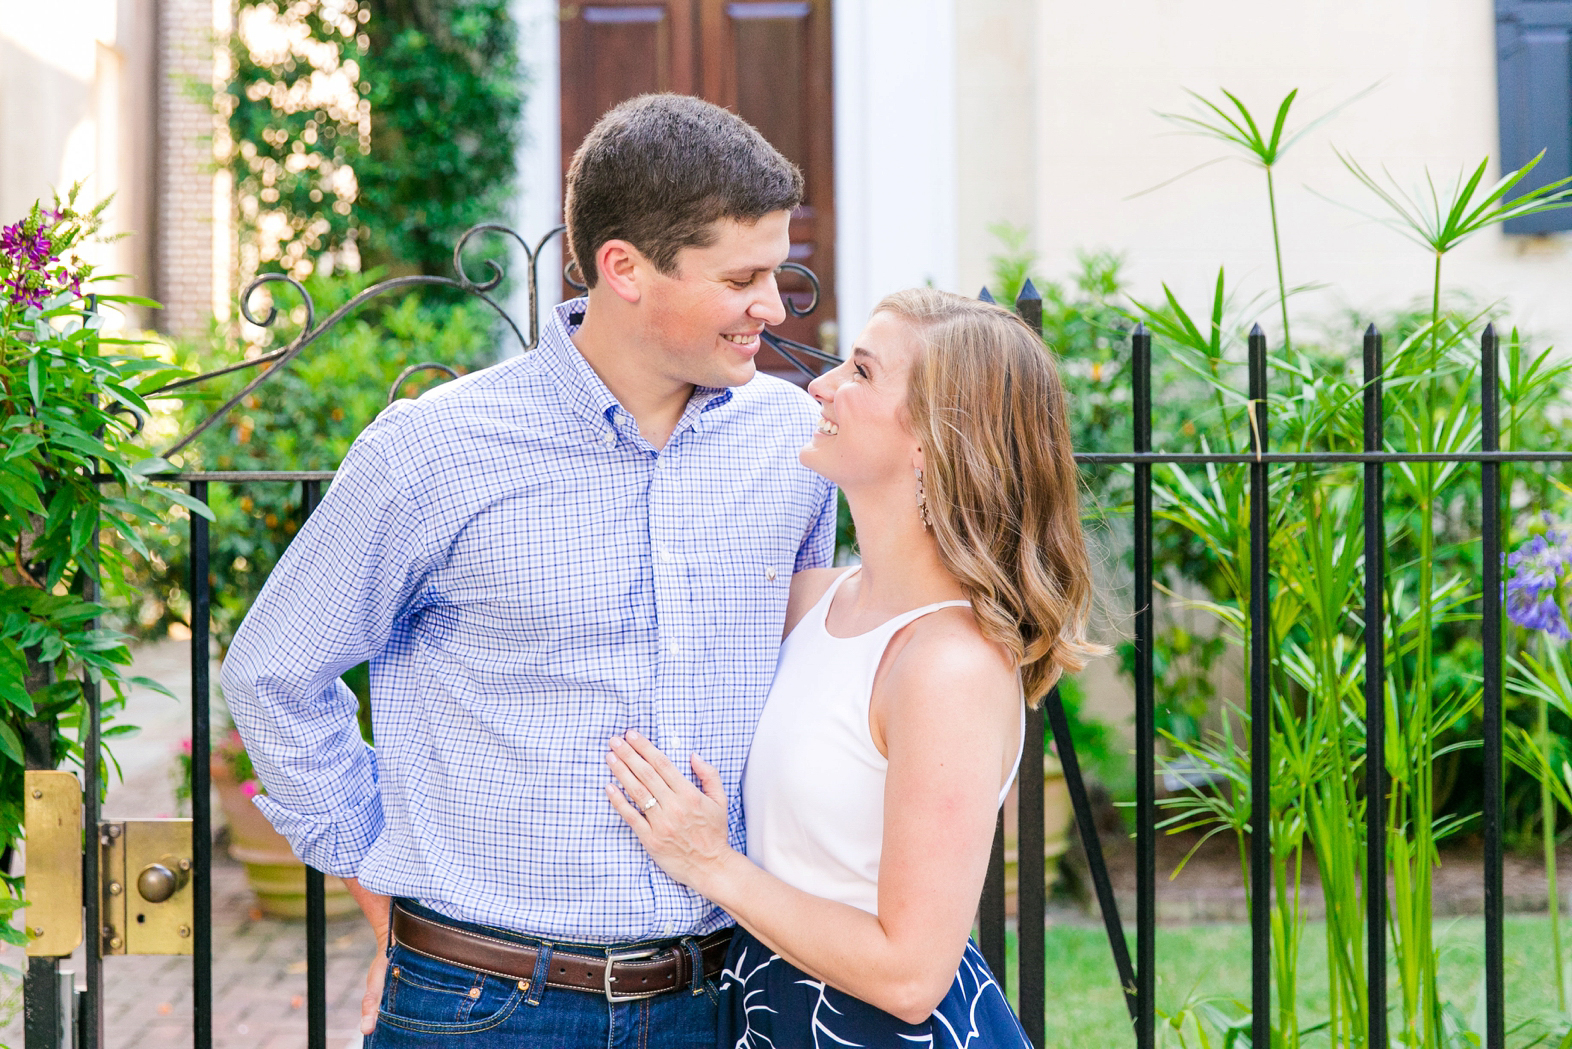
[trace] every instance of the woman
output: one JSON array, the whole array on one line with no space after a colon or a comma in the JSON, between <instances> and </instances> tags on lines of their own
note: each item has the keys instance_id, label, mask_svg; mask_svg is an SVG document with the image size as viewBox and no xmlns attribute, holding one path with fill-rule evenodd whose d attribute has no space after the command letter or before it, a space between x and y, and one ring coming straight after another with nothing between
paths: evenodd
<instances>
[{"instance_id":1,"label":"woman","mask_svg":"<svg viewBox=\"0 0 1572 1049\"><path fill-rule=\"evenodd\" d=\"M747 855L728 847L725 800L713 769L695 754L688 759L703 791L644 738L632 732L612 740L607 760L621 788L607 785L608 798L666 873L725 908L739 924L723 978L722 1046L1024 1046L1028 1044L968 933L983 883L998 809L1020 762L1025 703L1038 704L1057 677L1103 651L1084 634L1091 592L1061 385L1039 338L1005 309L945 292L912 289L881 301L848 361L809 385L824 415L800 461L840 485L856 523L862 562L858 568L807 571L794 576L777 672L751 749L743 785Z\"/></svg>"}]
</instances>

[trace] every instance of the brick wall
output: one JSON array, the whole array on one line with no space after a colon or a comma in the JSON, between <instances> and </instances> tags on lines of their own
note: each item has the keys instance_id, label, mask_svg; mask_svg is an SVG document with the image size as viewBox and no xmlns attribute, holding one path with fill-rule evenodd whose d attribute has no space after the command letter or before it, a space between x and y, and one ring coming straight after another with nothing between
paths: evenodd
<instances>
[{"instance_id":1,"label":"brick wall","mask_svg":"<svg viewBox=\"0 0 1572 1049\"><path fill-rule=\"evenodd\" d=\"M165 306L157 321L160 330L179 335L203 333L214 310L215 254L213 149L214 117L210 104L193 95L189 84L211 85L214 72L214 0L160 0L158 14L157 120L158 124L155 285L155 295Z\"/></svg>"}]
</instances>

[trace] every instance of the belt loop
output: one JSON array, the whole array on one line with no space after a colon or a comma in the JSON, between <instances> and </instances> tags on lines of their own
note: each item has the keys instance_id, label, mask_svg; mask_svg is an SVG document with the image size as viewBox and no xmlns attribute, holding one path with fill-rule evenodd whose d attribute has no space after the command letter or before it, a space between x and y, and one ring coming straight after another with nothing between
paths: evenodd
<instances>
[{"instance_id":1,"label":"belt loop","mask_svg":"<svg viewBox=\"0 0 1572 1049\"><path fill-rule=\"evenodd\" d=\"M704 970L703 952L693 936L682 938L680 945L686 953L691 971L690 986L693 995L698 995L702 993L705 976Z\"/></svg>"},{"instance_id":2,"label":"belt loop","mask_svg":"<svg viewBox=\"0 0 1572 1049\"><path fill-rule=\"evenodd\" d=\"M540 1004L541 995L547 985L552 957L552 948L550 944L541 940L538 945L538 952L534 971L525 1001L529 1006L536 1006Z\"/></svg>"}]
</instances>

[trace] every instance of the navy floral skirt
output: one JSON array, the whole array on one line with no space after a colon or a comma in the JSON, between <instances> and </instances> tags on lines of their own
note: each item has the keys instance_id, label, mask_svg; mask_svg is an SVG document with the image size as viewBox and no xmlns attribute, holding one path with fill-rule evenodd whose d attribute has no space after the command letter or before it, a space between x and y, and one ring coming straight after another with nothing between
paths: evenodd
<instances>
[{"instance_id":1,"label":"navy floral skirt","mask_svg":"<svg viewBox=\"0 0 1572 1049\"><path fill-rule=\"evenodd\" d=\"M824 984L786 962L746 931L738 927L720 980L719 1049L1012 1049L1030 1049L1030 1043L975 944L969 941L954 983L931 1017L921 1024L909 1024L888 1013Z\"/></svg>"}]
</instances>

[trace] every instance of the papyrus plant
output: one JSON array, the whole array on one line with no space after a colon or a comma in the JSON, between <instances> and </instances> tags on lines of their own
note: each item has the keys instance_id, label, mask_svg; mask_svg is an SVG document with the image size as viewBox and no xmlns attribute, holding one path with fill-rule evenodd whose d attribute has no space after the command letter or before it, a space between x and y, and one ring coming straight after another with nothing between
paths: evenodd
<instances>
[{"instance_id":1,"label":"papyrus plant","mask_svg":"<svg viewBox=\"0 0 1572 1049\"><path fill-rule=\"evenodd\" d=\"M1272 969L1275 987L1274 1045L1297 1047L1312 1033L1336 1046L1365 1046L1368 1028L1363 869L1366 809L1374 803L1385 823L1394 888L1389 905L1389 952L1396 968L1389 1025L1391 1045L1431 1049L1468 1042L1466 1010L1441 999L1432 915L1432 874L1438 862L1437 842L1466 822L1436 814L1435 761L1472 742L1446 742L1480 701L1477 681L1438 674L1437 634L1478 618L1477 575L1461 570L1466 560L1439 545L1435 524L1449 509L1469 468L1456 463L1401 463L1388 468L1384 507L1387 548L1412 554L1389 562L1383 594L1365 595L1363 582L1362 474L1353 465L1287 464L1271 470L1271 615L1271 827L1250 827L1249 703L1224 711L1219 727L1198 741L1168 740L1189 767L1208 769L1220 787L1198 787L1168 799L1168 828L1234 833L1243 866L1250 831L1269 833L1272 847ZM1428 319L1388 349L1384 372L1387 449L1425 453L1468 452L1479 448L1478 353L1473 331L1481 316L1450 316L1441 301L1444 258L1463 240L1510 218L1571 203L1568 180L1512 197L1532 164L1485 187L1487 161L1446 188L1427 175L1423 193L1407 193L1344 156L1347 167L1390 213L1382 218L1435 256ZM1288 298L1273 171L1296 136L1285 134L1295 94L1283 98L1269 126L1228 93L1181 122L1189 129L1228 143L1264 169L1283 338L1271 351L1270 444L1275 451L1359 450L1362 386L1353 343L1325 352L1289 339ZM1249 497L1242 468L1209 466L1203 473L1160 467L1155 492L1158 517L1191 534L1209 550L1220 592L1207 604L1234 643L1249 650ZM1241 364L1221 270L1208 317L1195 320L1166 286L1163 305L1140 307L1159 342L1214 390L1215 409L1201 427L1203 447L1242 452L1251 449ZM1331 979L1328 1016L1301 1016L1298 962L1306 926L1301 882L1307 849L1317 856L1326 916L1326 949ZM1385 609L1387 747L1381 756L1365 752L1363 617L1368 599ZM1515 338L1501 397L1506 415L1513 420L1553 399L1563 370L1526 362ZM1174 1032L1200 1031L1200 1016L1227 1017L1228 1038L1238 1038L1240 1002L1226 1010L1190 1011ZM1365 761L1384 761L1391 793L1373 800L1362 793Z\"/></svg>"}]
</instances>

